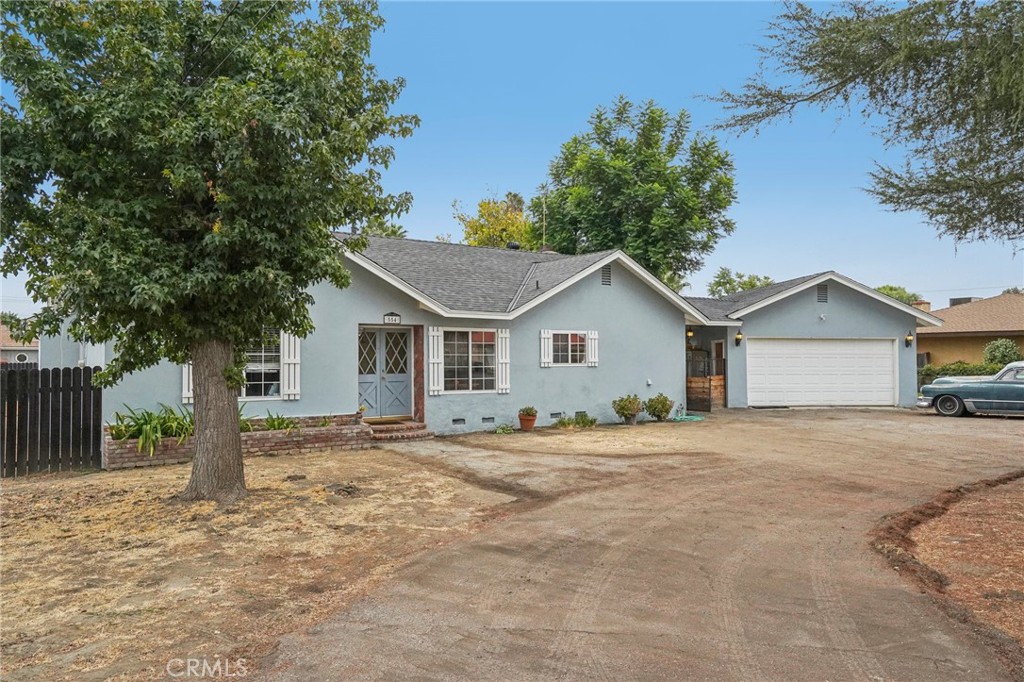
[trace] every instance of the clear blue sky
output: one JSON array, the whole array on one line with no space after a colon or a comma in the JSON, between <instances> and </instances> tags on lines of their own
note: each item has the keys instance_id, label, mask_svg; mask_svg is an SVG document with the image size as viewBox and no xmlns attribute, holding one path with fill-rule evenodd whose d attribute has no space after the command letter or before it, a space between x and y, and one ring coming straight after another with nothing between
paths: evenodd
<instances>
[{"instance_id":1,"label":"clear blue sky","mask_svg":"<svg viewBox=\"0 0 1024 682\"><path fill-rule=\"evenodd\" d=\"M671 110L689 109L696 129L704 129L722 116L718 106L698 99L700 95L738 87L756 68L755 46L778 7L768 3L383 3L380 8L388 24L374 43L374 59L384 77L403 76L409 82L396 110L420 115L423 124L410 139L397 142L397 159L385 177L389 191L411 191L414 208L400 220L411 237L430 239L441 233L461 234L450 207L453 199L472 207L480 198L513 190L532 197L564 140L584 129L592 109L623 94L635 101L650 99ZM720 265L782 279L832 268L873 287L887 282L907 286L942 308L951 296L989 296L1024 283L1024 253L1014 257L1011 245L992 243L958 245L942 238L917 215L887 213L864 191L874 159L900 159L898 151L886 151L859 114L840 120L839 112L805 111L790 123L778 123L755 137L719 136L736 164L738 201L731 213L738 227L707 260L705 269L691 276L690 294L705 295L707 282ZM17 284L5 282L3 308L21 310L29 306Z\"/></svg>"}]
</instances>

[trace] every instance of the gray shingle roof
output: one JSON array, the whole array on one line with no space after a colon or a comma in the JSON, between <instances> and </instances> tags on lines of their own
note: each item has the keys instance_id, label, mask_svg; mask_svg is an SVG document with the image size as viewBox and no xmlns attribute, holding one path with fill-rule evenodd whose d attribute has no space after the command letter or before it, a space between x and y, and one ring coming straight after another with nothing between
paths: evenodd
<instances>
[{"instance_id":1,"label":"gray shingle roof","mask_svg":"<svg viewBox=\"0 0 1024 682\"><path fill-rule=\"evenodd\" d=\"M545 252L533 252L397 238L368 237L368 245L362 255L418 291L452 311L506 313L520 308L608 255L612 251L574 256ZM345 239L348 235L339 232L336 238Z\"/></svg>"},{"instance_id":2,"label":"gray shingle roof","mask_svg":"<svg viewBox=\"0 0 1024 682\"><path fill-rule=\"evenodd\" d=\"M753 289L737 292L719 299L702 297L695 297L683 296L686 300L712 321L728 321L730 314L797 286L803 283L827 273L821 272L796 278Z\"/></svg>"}]
</instances>

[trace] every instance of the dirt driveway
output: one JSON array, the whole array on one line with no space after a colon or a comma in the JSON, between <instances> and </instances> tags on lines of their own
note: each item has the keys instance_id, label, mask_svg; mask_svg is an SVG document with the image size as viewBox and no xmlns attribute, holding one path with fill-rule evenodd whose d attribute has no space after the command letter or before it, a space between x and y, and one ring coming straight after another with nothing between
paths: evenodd
<instances>
[{"instance_id":1,"label":"dirt driveway","mask_svg":"<svg viewBox=\"0 0 1024 682\"><path fill-rule=\"evenodd\" d=\"M868 548L867 533L881 517L931 498L940 489L1024 467L1024 421L986 418L946 419L903 411L793 411L717 413L708 422L608 428L577 434L485 435L407 446L403 453L426 467L518 495L525 510L453 544L423 554L399 571L394 581L311 630L287 636L264 664L264 677L277 680L345 679L498 680L815 680L986 681L1012 679L1010 674L967 628L948 619Z\"/></svg>"}]
</instances>

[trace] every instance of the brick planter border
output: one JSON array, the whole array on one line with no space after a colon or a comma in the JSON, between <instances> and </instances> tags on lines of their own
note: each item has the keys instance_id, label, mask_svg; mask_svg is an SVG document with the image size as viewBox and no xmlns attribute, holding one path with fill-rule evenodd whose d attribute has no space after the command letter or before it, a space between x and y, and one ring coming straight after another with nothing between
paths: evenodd
<instances>
[{"instance_id":1,"label":"brick planter border","mask_svg":"<svg viewBox=\"0 0 1024 682\"><path fill-rule=\"evenodd\" d=\"M275 455L305 454L330 451L363 449L373 447L372 430L363 422L358 414L329 417L331 425L321 427L324 417L305 417L295 418L300 427L291 431L279 430L270 431L265 429L262 419L251 419L254 431L241 433L243 457ZM110 437L108 428L104 426L104 441L102 467L108 470L183 463L191 461L196 448L191 437L179 445L177 439L169 437L163 439L152 455L145 451L138 451L138 439L116 440Z\"/></svg>"}]
</instances>

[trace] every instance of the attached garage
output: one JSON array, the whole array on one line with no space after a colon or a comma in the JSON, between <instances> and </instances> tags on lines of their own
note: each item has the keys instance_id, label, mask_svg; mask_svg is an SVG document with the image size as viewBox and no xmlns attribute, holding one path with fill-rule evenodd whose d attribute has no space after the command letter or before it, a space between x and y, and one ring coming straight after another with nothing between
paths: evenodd
<instances>
[{"instance_id":1,"label":"attached garage","mask_svg":"<svg viewBox=\"0 0 1024 682\"><path fill-rule=\"evenodd\" d=\"M914 406L917 394L916 341L918 327L942 325L940 320L926 312L900 302L831 270L717 298L686 298L709 319L703 328L691 329L688 346L690 356L715 358L715 362L691 362L688 370L692 374L704 367L724 376L726 407L870 406ZM724 349L725 358L717 360Z\"/></svg>"},{"instance_id":2,"label":"attached garage","mask_svg":"<svg viewBox=\"0 0 1024 682\"><path fill-rule=\"evenodd\" d=\"M895 339L749 339L747 351L747 376L748 404L752 407L783 406L892 406L898 404L897 381L897 352Z\"/></svg>"}]
</instances>

